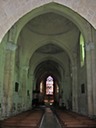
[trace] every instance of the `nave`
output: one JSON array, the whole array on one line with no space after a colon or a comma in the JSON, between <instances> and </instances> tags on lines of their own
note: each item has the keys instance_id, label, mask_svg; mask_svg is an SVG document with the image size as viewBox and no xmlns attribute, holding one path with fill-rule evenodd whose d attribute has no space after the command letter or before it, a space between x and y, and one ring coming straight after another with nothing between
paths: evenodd
<instances>
[{"instance_id":1,"label":"nave","mask_svg":"<svg viewBox=\"0 0 96 128\"><path fill-rule=\"evenodd\" d=\"M30 110L17 115L13 117L11 117L2 121L0 121L0 128L96 128L96 120L92 119L89 118L89 117L77 114L77 113L71 111L59 109L56 109L52 107L43 107L41 108L35 108L34 110Z\"/></svg>"}]
</instances>

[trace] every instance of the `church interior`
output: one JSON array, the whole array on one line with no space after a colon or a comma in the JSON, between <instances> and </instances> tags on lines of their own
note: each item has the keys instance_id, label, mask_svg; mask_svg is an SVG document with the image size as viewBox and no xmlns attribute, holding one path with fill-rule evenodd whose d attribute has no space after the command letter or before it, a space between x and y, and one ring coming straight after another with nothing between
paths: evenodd
<instances>
[{"instance_id":1,"label":"church interior","mask_svg":"<svg viewBox=\"0 0 96 128\"><path fill-rule=\"evenodd\" d=\"M26 116L30 110L34 113L32 117L34 117L36 109L46 109L46 112L39 112L38 119L41 120L41 116L45 113L45 117L47 116L46 113L56 113L58 120L62 123L62 118L66 119L68 116L65 112L65 117L63 114L64 111L70 112L81 115L96 121L96 0L89 1L77 0L64 1L60 0L41 0L37 1L31 0L15 1L9 0L7 1L1 0L0 19L0 56L0 122L18 115L24 112ZM6 126L3 127L1 126L0 128L10 128ZM72 124L69 124L68 128L70 128ZM47 127L45 125L39 128ZM50 117L48 114L48 120ZM32 118L28 118L29 121ZM30 126L30 127L34 128L36 127ZM54 126L50 126L53 128Z\"/></svg>"}]
</instances>

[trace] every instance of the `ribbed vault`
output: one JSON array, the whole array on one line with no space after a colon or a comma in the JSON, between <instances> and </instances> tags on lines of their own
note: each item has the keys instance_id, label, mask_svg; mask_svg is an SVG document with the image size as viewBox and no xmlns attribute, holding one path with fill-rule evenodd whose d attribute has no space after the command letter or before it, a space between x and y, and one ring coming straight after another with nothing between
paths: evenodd
<instances>
[{"instance_id":1,"label":"ribbed vault","mask_svg":"<svg viewBox=\"0 0 96 128\"><path fill-rule=\"evenodd\" d=\"M41 63L36 67L35 74L35 78L40 81L40 80L44 80L47 76L51 75L52 76L59 81L61 80L61 75L59 70L59 66L58 63L55 62L51 60L47 60L47 61Z\"/></svg>"}]
</instances>

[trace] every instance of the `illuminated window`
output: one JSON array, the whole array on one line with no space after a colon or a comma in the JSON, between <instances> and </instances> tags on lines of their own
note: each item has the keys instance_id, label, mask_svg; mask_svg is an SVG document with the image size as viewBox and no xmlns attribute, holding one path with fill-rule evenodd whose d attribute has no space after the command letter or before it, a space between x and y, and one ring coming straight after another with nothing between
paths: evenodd
<instances>
[{"instance_id":1,"label":"illuminated window","mask_svg":"<svg viewBox=\"0 0 96 128\"><path fill-rule=\"evenodd\" d=\"M43 82L41 82L40 85L40 91L42 94L43 90Z\"/></svg>"},{"instance_id":2,"label":"illuminated window","mask_svg":"<svg viewBox=\"0 0 96 128\"><path fill-rule=\"evenodd\" d=\"M81 67L84 66L85 53L84 44L84 39L81 33L80 38L80 61Z\"/></svg>"},{"instance_id":3,"label":"illuminated window","mask_svg":"<svg viewBox=\"0 0 96 128\"><path fill-rule=\"evenodd\" d=\"M59 86L57 84L57 93L59 93Z\"/></svg>"},{"instance_id":4,"label":"illuminated window","mask_svg":"<svg viewBox=\"0 0 96 128\"><path fill-rule=\"evenodd\" d=\"M53 79L50 75L48 78L47 76L46 85L46 95L53 95L53 83L54 85Z\"/></svg>"}]
</instances>

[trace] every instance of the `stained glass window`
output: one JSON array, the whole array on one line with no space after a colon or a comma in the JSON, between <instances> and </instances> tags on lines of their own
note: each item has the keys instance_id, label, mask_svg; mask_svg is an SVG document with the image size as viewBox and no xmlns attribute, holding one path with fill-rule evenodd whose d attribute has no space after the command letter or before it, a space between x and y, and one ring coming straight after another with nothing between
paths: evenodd
<instances>
[{"instance_id":1,"label":"stained glass window","mask_svg":"<svg viewBox=\"0 0 96 128\"><path fill-rule=\"evenodd\" d=\"M41 80L40 87L40 93L44 92L43 91L43 82Z\"/></svg>"},{"instance_id":2,"label":"stained glass window","mask_svg":"<svg viewBox=\"0 0 96 128\"><path fill-rule=\"evenodd\" d=\"M50 76L48 76L46 82L46 95L53 95L53 86L54 82L52 77Z\"/></svg>"}]
</instances>

